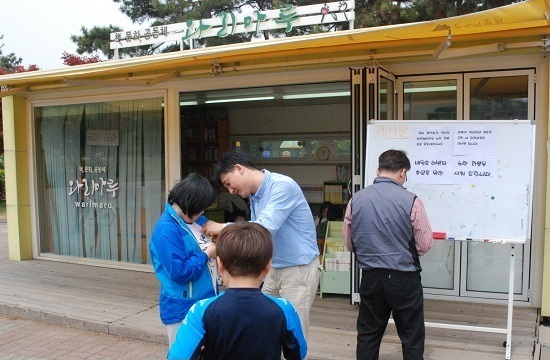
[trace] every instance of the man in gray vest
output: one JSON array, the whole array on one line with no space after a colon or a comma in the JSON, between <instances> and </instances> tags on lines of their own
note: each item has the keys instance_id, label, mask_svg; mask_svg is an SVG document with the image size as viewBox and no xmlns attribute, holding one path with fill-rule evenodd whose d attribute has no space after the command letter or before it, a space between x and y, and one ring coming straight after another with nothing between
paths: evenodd
<instances>
[{"instance_id":1,"label":"man in gray vest","mask_svg":"<svg viewBox=\"0 0 550 360\"><path fill-rule=\"evenodd\" d=\"M344 239L349 250L354 251L361 271L360 294L361 299L357 323L357 359L378 360L381 341L391 313L402 344L403 360L416 360L423 359L425 336L423 301L423 293L420 274L421 269L419 257L425 254L434 244L432 230L423 204L416 196L403 187L411 167L409 159L402 150L388 150L380 155L377 176L372 184L356 193L348 204L345 216L343 231Z\"/></svg>"}]
</instances>

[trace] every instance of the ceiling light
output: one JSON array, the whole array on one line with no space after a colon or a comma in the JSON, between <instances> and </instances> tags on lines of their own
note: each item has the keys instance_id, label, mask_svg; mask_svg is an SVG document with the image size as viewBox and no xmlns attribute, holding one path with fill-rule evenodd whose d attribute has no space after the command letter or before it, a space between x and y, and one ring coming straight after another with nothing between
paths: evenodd
<instances>
[{"instance_id":1,"label":"ceiling light","mask_svg":"<svg viewBox=\"0 0 550 360\"><path fill-rule=\"evenodd\" d=\"M350 96L350 92L348 91L341 91L339 92L330 92L314 93L292 94L283 95L282 98L285 99L295 99L316 98L338 97Z\"/></svg>"},{"instance_id":2,"label":"ceiling light","mask_svg":"<svg viewBox=\"0 0 550 360\"><path fill-rule=\"evenodd\" d=\"M259 97L239 98L232 98L220 99L206 100L204 104L221 103L235 102L252 101L273 100L275 96L262 96L264 97Z\"/></svg>"},{"instance_id":3,"label":"ceiling light","mask_svg":"<svg viewBox=\"0 0 550 360\"><path fill-rule=\"evenodd\" d=\"M182 106L189 106L198 105L198 101L180 101L179 105Z\"/></svg>"},{"instance_id":4,"label":"ceiling light","mask_svg":"<svg viewBox=\"0 0 550 360\"><path fill-rule=\"evenodd\" d=\"M422 93L435 92L452 91L456 91L456 86L440 86L438 87L433 87L413 88L408 88L404 89L404 93Z\"/></svg>"}]
</instances>

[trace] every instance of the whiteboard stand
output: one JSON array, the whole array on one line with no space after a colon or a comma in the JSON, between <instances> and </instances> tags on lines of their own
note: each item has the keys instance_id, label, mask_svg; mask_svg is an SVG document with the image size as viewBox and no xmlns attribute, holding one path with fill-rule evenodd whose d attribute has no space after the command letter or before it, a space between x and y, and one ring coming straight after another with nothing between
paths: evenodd
<instances>
[{"instance_id":1,"label":"whiteboard stand","mask_svg":"<svg viewBox=\"0 0 550 360\"><path fill-rule=\"evenodd\" d=\"M515 250L516 244L525 244L525 240L502 240L498 241L494 240L478 240L462 238L454 238L450 241L475 241L508 244L510 245L510 260L509 283L508 291L507 314L507 324L506 328L498 328L452 324L429 322L425 322L425 327L439 328L480 332L497 333L506 334L506 341L505 346L506 350L505 355L505 360L511 360L511 347L512 327L513 313L514 291L515 267ZM389 319L389 323L394 323L394 319Z\"/></svg>"},{"instance_id":2,"label":"whiteboard stand","mask_svg":"<svg viewBox=\"0 0 550 360\"><path fill-rule=\"evenodd\" d=\"M511 242L510 247L510 263L509 282L508 305L507 333L506 342L506 346L505 359L508 360L511 358L511 344L512 330L513 308L514 285L515 273L515 244Z\"/></svg>"},{"instance_id":3,"label":"whiteboard stand","mask_svg":"<svg viewBox=\"0 0 550 360\"><path fill-rule=\"evenodd\" d=\"M498 243L510 246L510 259L507 319L506 329L447 324L426 323L426 326L453 329L506 334L506 360L510 359L515 275L515 250L517 244L525 244L530 238L533 186L536 125L532 120L451 120L378 120L370 121L367 128L365 172L364 184L371 184L377 175L378 155L389 149L401 149L410 154L411 168L416 169L408 174L410 181L405 183L407 189L422 199L432 228L448 233L454 229L461 232L462 238L446 237L446 240ZM354 288L352 300L357 295Z\"/></svg>"}]
</instances>

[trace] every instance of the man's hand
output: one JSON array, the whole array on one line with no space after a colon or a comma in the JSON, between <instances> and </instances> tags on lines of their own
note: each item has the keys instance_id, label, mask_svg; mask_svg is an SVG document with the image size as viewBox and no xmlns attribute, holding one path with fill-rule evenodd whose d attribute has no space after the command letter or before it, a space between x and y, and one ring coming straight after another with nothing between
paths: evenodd
<instances>
[{"instance_id":1,"label":"man's hand","mask_svg":"<svg viewBox=\"0 0 550 360\"><path fill-rule=\"evenodd\" d=\"M224 224L218 223L210 220L202 226L202 232L211 237L213 241L219 234L223 228Z\"/></svg>"}]
</instances>

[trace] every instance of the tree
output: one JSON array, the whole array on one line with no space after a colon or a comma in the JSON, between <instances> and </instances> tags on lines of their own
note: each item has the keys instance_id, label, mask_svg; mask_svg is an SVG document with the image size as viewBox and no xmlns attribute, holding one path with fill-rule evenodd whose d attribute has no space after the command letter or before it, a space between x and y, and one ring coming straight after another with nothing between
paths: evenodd
<instances>
[{"instance_id":1,"label":"tree","mask_svg":"<svg viewBox=\"0 0 550 360\"><path fill-rule=\"evenodd\" d=\"M515 3L515 0L407 0L371 0L356 2L356 14L355 27L359 28L426 21L462 15L489 9Z\"/></svg>"},{"instance_id":2,"label":"tree","mask_svg":"<svg viewBox=\"0 0 550 360\"><path fill-rule=\"evenodd\" d=\"M2 50L5 44L0 44L0 75L4 75L10 73L15 73L31 71L40 70L35 64L26 66L22 65L23 60L19 56L19 59L13 52L7 55L3 55ZM2 40L4 36L3 34L0 34L0 40Z\"/></svg>"},{"instance_id":3,"label":"tree","mask_svg":"<svg viewBox=\"0 0 550 360\"><path fill-rule=\"evenodd\" d=\"M34 65L29 65L26 67L22 65L23 59L16 57L14 53L11 53L7 55L3 55L2 50L4 44L0 42L0 75L3 75L11 73L16 73L39 70L38 66ZM2 102L0 97L0 150L3 154L3 133L2 110ZM3 189L0 185L0 198L4 198ZM4 35L0 33L0 41L3 39ZM4 88L1 90L5 90Z\"/></svg>"},{"instance_id":4,"label":"tree","mask_svg":"<svg viewBox=\"0 0 550 360\"><path fill-rule=\"evenodd\" d=\"M112 0L120 5L120 11L128 16L133 22L141 25L147 23L144 27L150 27L184 22L188 20L195 20L215 17L223 12L229 13L256 10L262 11L282 8L287 4L298 6L323 3L323 1L315 0L175 0L168 1L152 0ZM360 28L425 21L461 15L514 3L514 0L363 0L356 2L355 28ZM111 60L114 54L109 47L109 36L111 32L124 30L111 24L109 27L95 27L89 30L83 27L81 35L72 35L71 39L77 44L77 54L95 54L100 52ZM272 37L293 36L305 34L348 29L348 22L324 26L315 26L294 28L287 34L283 30L264 32L261 37L265 39ZM140 47L119 49L119 56L124 57L138 56L162 52L179 51L179 44L148 45ZM210 46L251 41L252 34L234 34L223 38L208 38L195 41L200 46Z\"/></svg>"},{"instance_id":5,"label":"tree","mask_svg":"<svg viewBox=\"0 0 550 360\"><path fill-rule=\"evenodd\" d=\"M97 54L92 56L81 56L64 52L62 58L64 65L72 66L93 63L102 62L102 61Z\"/></svg>"}]
</instances>

